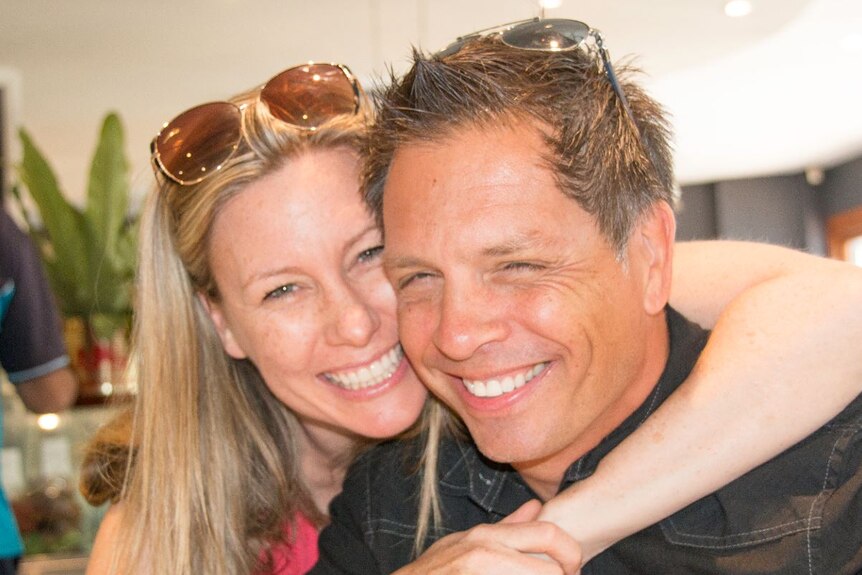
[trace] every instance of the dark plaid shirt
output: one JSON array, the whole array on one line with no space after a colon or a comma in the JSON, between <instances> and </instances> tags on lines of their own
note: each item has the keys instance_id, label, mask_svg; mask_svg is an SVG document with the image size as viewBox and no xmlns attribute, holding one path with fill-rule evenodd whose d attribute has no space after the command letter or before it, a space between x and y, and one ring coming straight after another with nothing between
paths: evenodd
<instances>
[{"instance_id":1,"label":"dark plaid shirt","mask_svg":"<svg viewBox=\"0 0 862 575\"><path fill-rule=\"evenodd\" d=\"M661 522L627 538L596 557L583 570L583 575L732 573L737 574L856 574L862 570L862 395L834 420L778 457ZM321 560L311 573L316 575L337 573L363 575L389 573L410 562L416 523L417 476L413 474L421 447L416 441L387 443L362 456L349 473L342 493L331 505L332 524L322 532L320 542ZM485 522L497 522L535 495L513 469L485 460L472 444L443 440L440 461L440 491L445 528L429 540ZM649 398L620 427L568 469L561 489L592 474L602 458L642 423L686 379L709 335L670 309L667 314L672 346L665 371Z\"/></svg>"}]
</instances>

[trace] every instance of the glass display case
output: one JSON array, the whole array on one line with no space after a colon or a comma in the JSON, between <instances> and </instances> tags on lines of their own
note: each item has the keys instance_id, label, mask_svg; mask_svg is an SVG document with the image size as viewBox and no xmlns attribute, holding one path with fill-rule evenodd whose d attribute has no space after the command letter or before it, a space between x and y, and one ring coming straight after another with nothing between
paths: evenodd
<instances>
[{"instance_id":1,"label":"glass display case","mask_svg":"<svg viewBox=\"0 0 862 575\"><path fill-rule=\"evenodd\" d=\"M25 555L20 575L55 575L84 573L87 557L106 506L94 509L83 499L78 490L79 470L85 444L97 428L115 414L118 408L107 405L77 407L58 414L37 415L27 411L1 371L0 383L2 387L3 437L1 469L3 486L15 513L25 546Z\"/></svg>"}]
</instances>

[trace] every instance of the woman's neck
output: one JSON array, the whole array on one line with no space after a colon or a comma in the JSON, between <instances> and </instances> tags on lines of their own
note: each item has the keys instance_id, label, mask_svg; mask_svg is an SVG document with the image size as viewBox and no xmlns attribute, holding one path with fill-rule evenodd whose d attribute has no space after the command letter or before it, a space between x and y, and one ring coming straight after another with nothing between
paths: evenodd
<instances>
[{"instance_id":1,"label":"woman's neck","mask_svg":"<svg viewBox=\"0 0 862 575\"><path fill-rule=\"evenodd\" d=\"M328 507L330 502L341 490L346 471L361 441L354 435L346 435L343 431L313 422L302 422L303 434L301 438L301 466L302 476L313 500L321 513L328 516Z\"/></svg>"}]
</instances>

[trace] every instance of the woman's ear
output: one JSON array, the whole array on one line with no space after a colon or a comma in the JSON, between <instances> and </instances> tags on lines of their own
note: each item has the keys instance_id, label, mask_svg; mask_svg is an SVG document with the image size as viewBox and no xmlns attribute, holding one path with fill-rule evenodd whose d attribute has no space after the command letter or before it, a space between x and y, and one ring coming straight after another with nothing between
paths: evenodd
<instances>
[{"instance_id":1,"label":"woman's ear","mask_svg":"<svg viewBox=\"0 0 862 575\"><path fill-rule=\"evenodd\" d=\"M223 310L221 306L202 293L198 292L197 296L200 302L205 309L212 320L226 353L235 359L245 359L247 355L237 341L229 326Z\"/></svg>"},{"instance_id":2,"label":"woman's ear","mask_svg":"<svg viewBox=\"0 0 862 575\"><path fill-rule=\"evenodd\" d=\"M643 293L645 310L651 315L661 312L667 304L670 292L672 272L673 248L675 236L675 218L672 208L665 202L658 202L645 214L641 218L637 233L639 239L644 265L644 286Z\"/></svg>"}]
</instances>

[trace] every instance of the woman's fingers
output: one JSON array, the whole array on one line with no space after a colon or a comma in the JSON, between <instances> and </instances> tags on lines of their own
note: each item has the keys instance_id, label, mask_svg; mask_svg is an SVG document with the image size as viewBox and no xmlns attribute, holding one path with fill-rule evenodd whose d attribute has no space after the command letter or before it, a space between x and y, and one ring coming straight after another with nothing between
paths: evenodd
<instances>
[{"instance_id":1,"label":"woman's fingers","mask_svg":"<svg viewBox=\"0 0 862 575\"><path fill-rule=\"evenodd\" d=\"M530 502L499 523L495 524L480 525L469 530L447 536L430 547L418 560L396 573L400 575L448 575L452 574L513 575L573 575L579 572L581 561L580 548L576 541L554 524L528 520L536 515L541 504Z\"/></svg>"}]
</instances>

